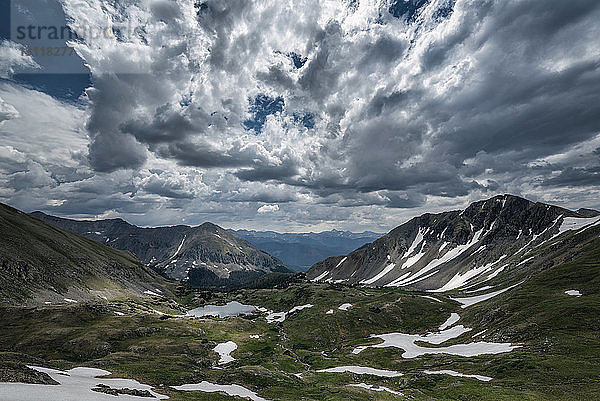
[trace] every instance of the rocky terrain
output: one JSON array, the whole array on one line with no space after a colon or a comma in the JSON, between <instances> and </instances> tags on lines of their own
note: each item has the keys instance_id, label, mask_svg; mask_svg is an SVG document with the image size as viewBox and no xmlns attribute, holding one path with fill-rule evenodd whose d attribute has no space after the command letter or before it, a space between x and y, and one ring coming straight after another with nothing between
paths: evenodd
<instances>
[{"instance_id":1,"label":"rocky terrain","mask_svg":"<svg viewBox=\"0 0 600 401\"><path fill-rule=\"evenodd\" d=\"M591 239L584 236L578 237L580 242L574 243L569 234L600 224L599 217L589 217L593 211L579 213L547 204L537 203L512 195L500 195L487 200L473 203L464 210L424 215L412 219L381 238L345 256L330 258L314 265L307 273L307 277L316 281L323 281L374 286L400 287L434 291L446 291L503 281L520 274L525 270L535 269L562 259ZM549 261L549 253L538 252L545 246L550 246L552 254Z\"/></svg>"},{"instance_id":2,"label":"rocky terrain","mask_svg":"<svg viewBox=\"0 0 600 401\"><path fill-rule=\"evenodd\" d=\"M61 228L75 232L116 249L128 251L135 256L143 263L166 277L195 286L228 286L249 282L267 273L289 271L279 260L260 250L233 233L211 223L207 223L193 227L183 225L166 227L142 228L128 223L121 219L114 219L91 221L80 221L50 216L40 212L33 212L32 216Z\"/></svg>"}]
</instances>

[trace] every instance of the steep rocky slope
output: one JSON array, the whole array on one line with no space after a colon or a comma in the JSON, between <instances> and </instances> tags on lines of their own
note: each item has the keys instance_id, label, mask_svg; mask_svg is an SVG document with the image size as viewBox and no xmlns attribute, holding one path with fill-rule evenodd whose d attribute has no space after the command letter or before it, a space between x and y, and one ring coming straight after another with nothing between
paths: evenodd
<instances>
[{"instance_id":1,"label":"steep rocky slope","mask_svg":"<svg viewBox=\"0 0 600 401\"><path fill-rule=\"evenodd\" d=\"M129 251L152 269L172 279L182 281L194 286L208 286L235 285L251 281L264 274L274 272L288 272L287 268L277 259L253 246L236 235L216 225L208 223L193 227L183 225L152 228L142 228L128 223L121 219L115 219L92 221L80 221L50 216L40 212L33 212L32 216L67 230L73 231L117 249Z\"/></svg>"},{"instance_id":2,"label":"steep rocky slope","mask_svg":"<svg viewBox=\"0 0 600 401\"><path fill-rule=\"evenodd\" d=\"M137 261L133 256L125 252L116 250L71 232L60 229L0 203L0 303L18 303L37 299L47 302L72 302L89 299L107 298L128 295L147 296L153 294L168 294L170 284L163 278Z\"/></svg>"},{"instance_id":3,"label":"steep rocky slope","mask_svg":"<svg viewBox=\"0 0 600 401\"><path fill-rule=\"evenodd\" d=\"M563 233L586 229L590 225L600 225L600 217L585 217L578 213L555 206L532 202L513 195L501 195L487 200L473 203L463 211L454 211L436 214L427 214L414 218L393 230L385 236L343 257L336 257L317 263L309 270L307 277L316 281L327 281L376 286L402 287L435 291L447 291L487 282L498 276L504 276L517 269L523 269L535 263L537 252L544 243L557 242L557 247L566 247L559 237ZM563 254L569 254L569 249L565 248Z\"/></svg>"}]
</instances>

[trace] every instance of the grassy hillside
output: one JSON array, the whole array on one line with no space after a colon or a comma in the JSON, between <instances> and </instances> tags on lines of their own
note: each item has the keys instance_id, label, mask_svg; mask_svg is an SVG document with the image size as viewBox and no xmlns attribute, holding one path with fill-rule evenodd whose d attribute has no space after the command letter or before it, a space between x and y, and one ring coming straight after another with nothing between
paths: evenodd
<instances>
[{"instance_id":1,"label":"grassy hillside","mask_svg":"<svg viewBox=\"0 0 600 401\"><path fill-rule=\"evenodd\" d=\"M68 231L62 230L0 203L0 302L7 303L22 302L43 294L49 300L62 299L62 295L71 294L80 298L98 298L101 292L105 295L130 294L142 294L144 290L158 288L165 291L170 284L144 266L131 255L125 252L115 250L99 243ZM89 291L100 291L95 296Z\"/></svg>"},{"instance_id":2,"label":"grassy hillside","mask_svg":"<svg viewBox=\"0 0 600 401\"><path fill-rule=\"evenodd\" d=\"M190 318L179 315L163 300L104 302L100 304L55 306L32 309L5 307L0 309L0 358L13 363L34 363L64 368L83 365L106 369L121 377L131 377L155 386L158 392L169 395L172 400L226 400L234 398L209 393L176 391L167 386L206 380L214 383L243 385L269 400L391 400L396 399L435 400L592 400L600 393L600 242L598 229L590 229L588 234L594 238L578 254L558 263L541 267L517 287L491 299L465 309L445 295L433 294L441 303L422 296L432 294L391 289L365 288L303 282L292 283L285 289L248 289L225 293L202 292L202 302L222 304L231 300L265 307L276 312L309 303L315 306L289 315L283 323L267 323L262 314L233 318ZM378 342L369 335L394 332L419 333L434 331L453 311L461 316L459 323L473 329L448 343L467 343L477 341L512 342L521 347L504 354L465 357L442 354L406 359L398 348L367 349L359 354L351 353L355 346ZM389 378L349 373L315 373L319 369L344 365L357 365L403 372L404 376ZM216 343L233 340L239 347L232 355L236 360L222 369L214 369L219 356L212 350ZM486 383L472 378L425 374L423 370L445 370L493 377ZM349 386L358 383L378 385L403 393L404 397L382 391L375 391ZM580 298L564 294L569 289L578 289L583 294ZM344 302L354 306L346 311L337 309ZM187 307L198 306L189 295ZM509 283L501 283L496 288L505 288ZM172 314L159 315L156 310Z\"/></svg>"}]
</instances>

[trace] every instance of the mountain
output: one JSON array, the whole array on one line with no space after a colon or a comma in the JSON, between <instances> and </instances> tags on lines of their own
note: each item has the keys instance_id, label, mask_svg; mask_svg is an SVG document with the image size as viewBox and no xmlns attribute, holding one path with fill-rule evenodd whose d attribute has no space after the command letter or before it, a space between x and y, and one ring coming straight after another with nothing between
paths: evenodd
<instances>
[{"instance_id":1,"label":"mountain","mask_svg":"<svg viewBox=\"0 0 600 401\"><path fill-rule=\"evenodd\" d=\"M0 203L0 303L43 302L70 302L104 297L111 298L127 295L169 294L169 283L163 278L137 261L133 256L125 252L116 250L74 233L63 230L39 220L6 205Z\"/></svg>"},{"instance_id":2,"label":"mountain","mask_svg":"<svg viewBox=\"0 0 600 401\"><path fill-rule=\"evenodd\" d=\"M560 207L534 202L512 195L500 195L487 200L473 203L466 210L423 215L410 220L379 239L343 257L333 257L313 265L307 274L307 278L317 281L339 282L375 286L401 287L439 292L474 286L478 284L515 276L528 269L544 267L573 254L580 244L576 241L566 239L569 235L600 224L600 217L586 218L581 214ZM550 254L555 255L554 259L549 259Z\"/></svg>"},{"instance_id":3,"label":"mountain","mask_svg":"<svg viewBox=\"0 0 600 401\"><path fill-rule=\"evenodd\" d=\"M136 256L140 261L166 277L200 287L244 284L251 281L264 274L274 272L289 272L279 260L260 250L236 235L212 223L207 223L194 227L183 225L152 228L140 228L121 219L113 219L93 221L81 221L61 218L34 211L32 216L61 228L72 231L120 250L125 250Z\"/></svg>"},{"instance_id":4,"label":"mountain","mask_svg":"<svg viewBox=\"0 0 600 401\"><path fill-rule=\"evenodd\" d=\"M593 217L600 216L600 211L599 211L592 209L585 208L581 208L577 210L577 213L583 216L588 217Z\"/></svg>"},{"instance_id":5,"label":"mountain","mask_svg":"<svg viewBox=\"0 0 600 401\"><path fill-rule=\"evenodd\" d=\"M362 233L356 233L334 230L318 233L280 233L272 231L236 230L230 230L251 243L258 248L276 257L289 267L297 271L305 271L315 263L332 256L344 255L382 236L382 234L367 231Z\"/></svg>"}]
</instances>

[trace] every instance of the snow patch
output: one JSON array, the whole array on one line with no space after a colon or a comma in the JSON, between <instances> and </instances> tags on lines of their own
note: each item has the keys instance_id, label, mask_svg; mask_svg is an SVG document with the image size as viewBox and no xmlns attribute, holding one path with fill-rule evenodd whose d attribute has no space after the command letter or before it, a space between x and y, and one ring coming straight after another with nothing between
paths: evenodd
<instances>
[{"instance_id":1,"label":"snow patch","mask_svg":"<svg viewBox=\"0 0 600 401\"><path fill-rule=\"evenodd\" d=\"M385 267L382 271L373 277L369 279L361 281L360 283L363 284L372 284L382 278L394 269L395 265L395 263L391 263Z\"/></svg>"},{"instance_id":2,"label":"snow patch","mask_svg":"<svg viewBox=\"0 0 600 401\"><path fill-rule=\"evenodd\" d=\"M336 367L318 370L315 372L320 373L346 373L365 374L383 377L398 377L403 375L402 373L395 371L386 370L367 367L357 366L339 366L341 367Z\"/></svg>"},{"instance_id":3,"label":"snow patch","mask_svg":"<svg viewBox=\"0 0 600 401\"><path fill-rule=\"evenodd\" d=\"M572 296L574 296L579 297L583 295L577 290L568 290L564 292L566 293L565 294Z\"/></svg>"},{"instance_id":4,"label":"snow patch","mask_svg":"<svg viewBox=\"0 0 600 401\"><path fill-rule=\"evenodd\" d=\"M470 280L491 270L493 266L500 262L502 260L508 256L503 254L499 259L495 261L482 266L477 268L471 269L463 273L458 273L452 278L443 286L436 290L431 291L433 292L443 292L452 290L463 286Z\"/></svg>"},{"instance_id":5,"label":"snow patch","mask_svg":"<svg viewBox=\"0 0 600 401\"><path fill-rule=\"evenodd\" d=\"M416 273L403 280L396 280L391 283L387 284L387 286L396 287L413 283L424 275L438 266L456 258L478 242L483 232L484 228L483 227L475 233L472 239L463 245L459 245L445 253L442 257L432 260L428 265L424 267Z\"/></svg>"},{"instance_id":6,"label":"snow patch","mask_svg":"<svg viewBox=\"0 0 600 401\"><path fill-rule=\"evenodd\" d=\"M347 257L344 257L344 258L340 260L340 261L336 266L335 268L337 268L341 266L341 264L343 264L347 259Z\"/></svg>"},{"instance_id":7,"label":"snow patch","mask_svg":"<svg viewBox=\"0 0 600 401\"><path fill-rule=\"evenodd\" d=\"M92 391L99 383L116 389L127 388L141 390L147 390L157 399L166 399L170 397L153 392L151 386L140 383L134 380L115 378L105 378L101 377L112 373L105 370L79 367L64 371L35 366L29 366L30 368L47 374L60 384L56 385L13 383L1 383L0 400L38 401L43 400L78 401L84 400L89 401L113 401L117 398L121 398L133 401L148 401L149 397L139 397L126 395L122 397L116 397L112 395Z\"/></svg>"},{"instance_id":8,"label":"snow patch","mask_svg":"<svg viewBox=\"0 0 600 401\"><path fill-rule=\"evenodd\" d=\"M423 295L420 297L435 301L441 303L442 303L442 301L434 297L425 295Z\"/></svg>"},{"instance_id":9,"label":"snow patch","mask_svg":"<svg viewBox=\"0 0 600 401\"><path fill-rule=\"evenodd\" d=\"M513 288L521 284L522 282L518 283L498 291L493 292L486 294L471 297L451 298L450 299L458 302L462 304L461 308L465 308L492 298Z\"/></svg>"},{"instance_id":10,"label":"snow patch","mask_svg":"<svg viewBox=\"0 0 600 401\"><path fill-rule=\"evenodd\" d=\"M224 343L220 343L212 350L219 354L220 358L218 363L221 365L229 363L235 360L230 354L238 348L237 344L232 341L228 341Z\"/></svg>"},{"instance_id":11,"label":"snow patch","mask_svg":"<svg viewBox=\"0 0 600 401\"><path fill-rule=\"evenodd\" d=\"M473 378L482 381L491 381L492 379L491 377L476 375L464 374L450 370L446 370L432 371L426 370L422 373L433 375L449 375L458 377Z\"/></svg>"},{"instance_id":12,"label":"snow patch","mask_svg":"<svg viewBox=\"0 0 600 401\"><path fill-rule=\"evenodd\" d=\"M326 271L321 274L313 279L311 280L314 282L319 281L326 277L328 275L329 271Z\"/></svg>"},{"instance_id":13,"label":"snow patch","mask_svg":"<svg viewBox=\"0 0 600 401\"><path fill-rule=\"evenodd\" d=\"M233 397L234 396L238 396L243 398L247 398L253 401L267 401L267 400L259 396L254 392L246 388L236 384L226 385L216 384L205 381L195 384L186 384L178 386L172 386L172 388L182 391L199 391L212 393L213 392L221 392Z\"/></svg>"},{"instance_id":14,"label":"snow patch","mask_svg":"<svg viewBox=\"0 0 600 401\"><path fill-rule=\"evenodd\" d=\"M350 384L347 386L357 387L373 391L381 392L383 391L391 393L396 395L403 396L404 394L400 392L396 391L384 386L379 386L371 384L359 383L355 384Z\"/></svg>"},{"instance_id":15,"label":"snow patch","mask_svg":"<svg viewBox=\"0 0 600 401\"><path fill-rule=\"evenodd\" d=\"M451 313L450 317L441 325L439 326L439 330L442 331L459 321L460 317L457 313Z\"/></svg>"},{"instance_id":16,"label":"snow patch","mask_svg":"<svg viewBox=\"0 0 600 401\"><path fill-rule=\"evenodd\" d=\"M346 311L351 308L353 307L353 305L349 303L344 303L338 307L339 310Z\"/></svg>"}]
</instances>

